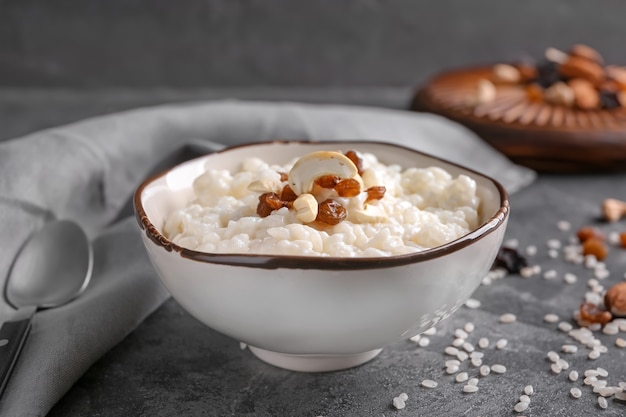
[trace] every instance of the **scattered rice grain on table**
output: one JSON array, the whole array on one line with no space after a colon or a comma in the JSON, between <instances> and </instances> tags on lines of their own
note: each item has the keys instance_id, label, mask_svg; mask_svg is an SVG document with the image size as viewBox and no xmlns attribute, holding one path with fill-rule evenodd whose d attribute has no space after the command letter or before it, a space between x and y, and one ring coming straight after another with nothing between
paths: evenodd
<instances>
[{"instance_id":1,"label":"scattered rice grain on table","mask_svg":"<svg viewBox=\"0 0 626 417\"><path fill-rule=\"evenodd\" d=\"M430 379L426 379L421 382L421 385L426 388L436 388L438 385L439 384L435 381Z\"/></svg>"},{"instance_id":2,"label":"scattered rice grain on table","mask_svg":"<svg viewBox=\"0 0 626 417\"><path fill-rule=\"evenodd\" d=\"M508 324L515 322L517 319L516 315L515 315L511 313L505 313L500 316L499 320L501 323Z\"/></svg>"},{"instance_id":3,"label":"scattered rice grain on table","mask_svg":"<svg viewBox=\"0 0 626 417\"><path fill-rule=\"evenodd\" d=\"M514 410L517 412L522 412L528 409L529 405L529 403L520 401L516 405L515 403Z\"/></svg>"},{"instance_id":4,"label":"scattered rice grain on table","mask_svg":"<svg viewBox=\"0 0 626 417\"><path fill-rule=\"evenodd\" d=\"M504 374L506 371L507 370L505 366L500 364L495 364L491 366L491 371L495 373L502 374Z\"/></svg>"}]
</instances>

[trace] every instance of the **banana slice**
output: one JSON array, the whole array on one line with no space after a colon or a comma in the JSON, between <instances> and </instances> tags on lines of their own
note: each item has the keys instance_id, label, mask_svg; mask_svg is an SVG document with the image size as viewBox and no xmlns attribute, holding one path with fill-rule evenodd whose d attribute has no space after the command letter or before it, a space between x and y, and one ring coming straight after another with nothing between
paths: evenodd
<instances>
[{"instance_id":1,"label":"banana slice","mask_svg":"<svg viewBox=\"0 0 626 417\"><path fill-rule=\"evenodd\" d=\"M324 175L335 175L341 179L355 178L362 184L362 180L358 174L358 170L354 163L341 152L329 151L316 151L303 156L296 162L289 173L288 180L291 189L298 195L312 192L315 180Z\"/></svg>"}]
</instances>

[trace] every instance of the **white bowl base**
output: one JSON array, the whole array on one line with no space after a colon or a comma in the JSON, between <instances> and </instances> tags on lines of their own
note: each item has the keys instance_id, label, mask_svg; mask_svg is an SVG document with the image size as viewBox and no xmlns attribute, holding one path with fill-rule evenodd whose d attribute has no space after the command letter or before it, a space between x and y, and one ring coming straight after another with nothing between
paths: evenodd
<instances>
[{"instance_id":1,"label":"white bowl base","mask_svg":"<svg viewBox=\"0 0 626 417\"><path fill-rule=\"evenodd\" d=\"M366 363L378 355L383 349L376 349L362 353L352 354L340 354L336 355L328 354L304 354L300 355L296 354L287 354L274 352L250 346L249 347L250 351L258 358L265 362L278 367L289 370L303 372L324 372L341 370L357 366Z\"/></svg>"}]
</instances>

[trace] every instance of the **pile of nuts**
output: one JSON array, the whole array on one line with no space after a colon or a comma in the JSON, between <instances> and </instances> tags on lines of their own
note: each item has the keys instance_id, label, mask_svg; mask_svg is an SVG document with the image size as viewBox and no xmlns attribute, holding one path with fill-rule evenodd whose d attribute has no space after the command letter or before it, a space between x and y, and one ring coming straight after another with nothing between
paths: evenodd
<instances>
[{"instance_id":1,"label":"pile of nuts","mask_svg":"<svg viewBox=\"0 0 626 417\"><path fill-rule=\"evenodd\" d=\"M384 221L384 213L365 203L374 200L381 200L384 196L387 189L383 186L372 186L364 190L362 176L363 172L362 161L354 151L349 151L344 154L331 151L319 151L305 155L296 162L289 173L280 173L282 181L288 183L282 187L279 193L272 191L265 191L262 185L259 191L264 191L260 196L256 212L261 217L267 217L274 211L284 207L295 210L296 218L304 223L320 223L328 225L337 225L348 217L346 209L335 197L349 198L358 196L363 192L367 193L363 209L355 212L356 219L365 222ZM254 189L259 184L251 184Z\"/></svg>"},{"instance_id":2,"label":"pile of nuts","mask_svg":"<svg viewBox=\"0 0 626 417\"><path fill-rule=\"evenodd\" d=\"M567 53L554 48L548 48L545 52L545 60L537 64L522 63L518 64L498 64L494 66L490 79L480 79L474 104L486 103L494 100L497 93L497 85L515 85L524 88L531 101L543 101L555 105L586 110L613 109L626 106L626 67L611 65L604 65L604 60L600 53L587 45L576 44Z\"/></svg>"},{"instance_id":3,"label":"pile of nuts","mask_svg":"<svg viewBox=\"0 0 626 417\"><path fill-rule=\"evenodd\" d=\"M609 322L615 317L626 317L626 281L615 285L608 289L605 294L602 303L595 304L588 301L583 302L580 307L577 319L581 325L589 325L595 323L603 325ZM592 255L601 262L609 254L609 247L605 242L605 235L593 226L586 226L579 229L576 236L582 245L582 252L583 256ZM616 222L626 215L626 202L615 199L605 199L602 205L602 212L604 219L608 222ZM622 248L626 248L626 231L619 234L619 244Z\"/></svg>"},{"instance_id":4,"label":"pile of nuts","mask_svg":"<svg viewBox=\"0 0 626 417\"><path fill-rule=\"evenodd\" d=\"M604 291L604 287L592 288L592 291L604 296L595 296L590 299L586 297L576 312L574 318L581 327L603 326L617 318L626 318L626 282L621 282ZM612 247L618 246L626 250L626 231L611 233L610 238L598 228L591 225L578 228L575 239L579 244L579 251L580 257L578 263L591 261L588 266L599 266L607 257ZM503 268L508 273L516 273L528 278L533 272L527 272L535 268L528 265L528 261L516 248L505 245L501 247L494 263L494 268ZM610 198L604 200L601 206L603 220L609 223L614 223L626 217L626 201ZM548 278L548 271L544 276Z\"/></svg>"}]
</instances>

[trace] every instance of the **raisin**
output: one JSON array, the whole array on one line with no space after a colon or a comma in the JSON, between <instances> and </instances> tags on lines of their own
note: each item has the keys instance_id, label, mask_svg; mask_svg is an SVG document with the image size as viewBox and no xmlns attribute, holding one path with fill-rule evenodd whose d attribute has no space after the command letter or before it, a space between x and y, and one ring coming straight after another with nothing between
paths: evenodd
<instances>
[{"instance_id":1,"label":"raisin","mask_svg":"<svg viewBox=\"0 0 626 417\"><path fill-rule=\"evenodd\" d=\"M318 214L315 221L317 221L331 225L335 225L339 223L345 219L347 215L346 209L342 205L335 201L331 199L327 199L318 205Z\"/></svg>"},{"instance_id":2,"label":"raisin","mask_svg":"<svg viewBox=\"0 0 626 417\"><path fill-rule=\"evenodd\" d=\"M332 175L324 175L319 177L315 180L315 184L318 185L323 188L332 189L340 182L340 178L338 176Z\"/></svg>"},{"instance_id":3,"label":"raisin","mask_svg":"<svg viewBox=\"0 0 626 417\"><path fill-rule=\"evenodd\" d=\"M558 65L551 61L545 60L537 65L537 77L534 81L544 89L548 88L557 82L561 80L558 71Z\"/></svg>"},{"instance_id":4,"label":"raisin","mask_svg":"<svg viewBox=\"0 0 626 417\"><path fill-rule=\"evenodd\" d=\"M335 186L335 190L340 197L352 197L357 196L360 192L360 183L356 180L351 178L342 180Z\"/></svg>"},{"instance_id":5,"label":"raisin","mask_svg":"<svg viewBox=\"0 0 626 417\"><path fill-rule=\"evenodd\" d=\"M291 202L295 200L297 196L294 191L293 191L289 185L285 185L281 191L280 200L287 202Z\"/></svg>"},{"instance_id":6,"label":"raisin","mask_svg":"<svg viewBox=\"0 0 626 417\"><path fill-rule=\"evenodd\" d=\"M613 91L601 90L599 94L601 106L605 109L613 109L621 107L620 102L618 98L617 92Z\"/></svg>"},{"instance_id":7,"label":"raisin","mask_svg":"<svg viewBox=\"0 0 626 417\"><path fill-rule=\"evenodd\" d=\"M590 302L583 302L580 307L580 318L585 321L591 323L595 323L606 324L612 320L612 314L608 311L602 308L602 307Z\"/></svg>"},{"instance_id":8,"label":"raisin","mask_svg":"<svg viewBox=\"0 0 626 417\"><path fill-rule=\"evenodd\" d=\"M583 255L595 255L596 259L601 260L605 259L608 254L608 247L603 240L593 237L584 241L582 248Z\"/></svg>"},{"instance_id":9,"label":"raisin","mask_svg":"<svg viewBox=\"0 0 626 417\"><path fill-rule=\"evenodd\" d=\"M360 176L363 172L362 163L362 159L359 157L355 151L350 150L345 153L345 156L351 160L357 168L357 169Z\"/></svg>"},{"instance_id":10,"label":"raisin","mask_svg":"<svg viewBox=\"0 0 626 417\"><path fill-rule=\"evenodd\" d=\"M582 243L591 238L595 238L597 239L604 240L604 236L601 231L591 226L585 226L578 230L577 235L578 240Z\"/></svg>"},{"instance_id":11,"label":"raisin","mask_svg":"<svg viewBox=\"0 0 626 417\"><path fill-rule=\"evenodd\" d=\"M366 190L367 194L367 197L366 202L372 200L379 200L383 198L385 194L386 190L386 187L382 186L372 186Z\"/></svg>"},{"instance_id":12,"label":"raisin","mask_svg":"<svg viewBox=\"0 0 626 417\"><path fill-rule=\"evenodd\" d=\"M288 173L283 172L279 172L280 177L280 181L283 182L287 181L288 179Z\"/></svg>"},{"instance_id":13,"label":"raisin","mask_svg":"<svg viewBox=\"0 0 626 417\"><path fill-rule=\"evenodd\" d=\"M266 217L270 215L273 210L279 209L285 206L285 202L281 201L277 194L272 192L268 192L260 195L259 197L259 201L256 212L261 217Z\"/></svg>"},{"instance_id":14,"label":"raisin","mask_svg":"<svg viewBox=\"0 0 626 417\"><path fill-rule=\"evenodd\" d=\"M505 247L501 247L496 257L494 266L498 267L502 267L506 269L509 273L519 273L523 268L528 266L527 259L520 254L517 249L513 248Z\"/></svg>"},{"instance_id":15,"label":"raisin","mask_svg":"<svg viewBox=\"0 0 626 417\"><path fill-rule=\"evenodd\" d=\"M619 234L619 238L621 246L624 248L626 248L626 232L623 232Z\"/></svg>"},{"instance_id":16,"label":"raisin","mask_svg":"<svg viewBox=\"0 0 626 417\"><path fill-rule=\"evenodd\" d=\"M539 102L543 101L544 98L543 89L542 87L535 83L531 83L533 84L529 84L526 88L526 92L527 96L530 101Z\"/></svg>"}]
</instances>

